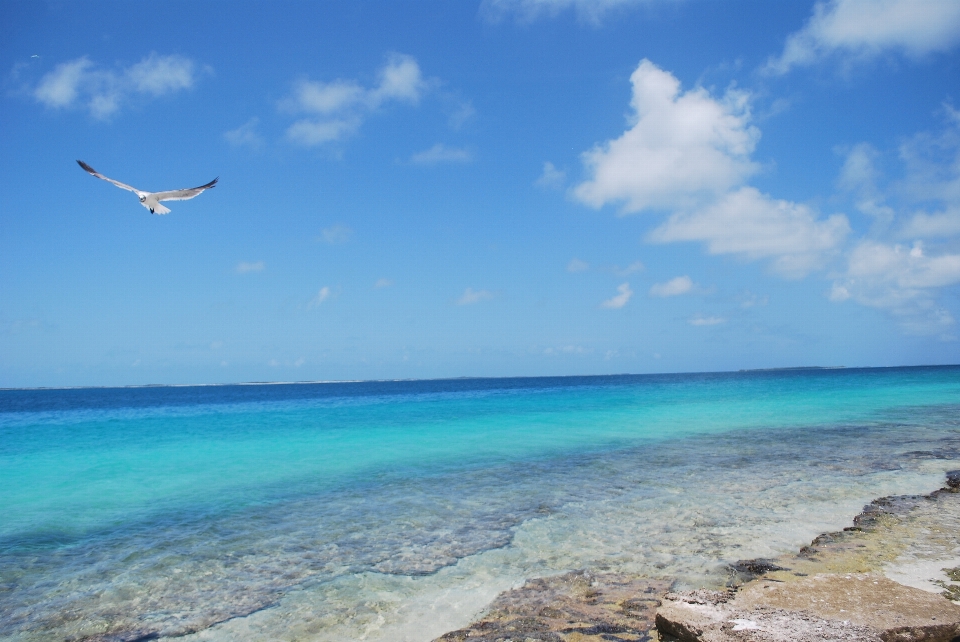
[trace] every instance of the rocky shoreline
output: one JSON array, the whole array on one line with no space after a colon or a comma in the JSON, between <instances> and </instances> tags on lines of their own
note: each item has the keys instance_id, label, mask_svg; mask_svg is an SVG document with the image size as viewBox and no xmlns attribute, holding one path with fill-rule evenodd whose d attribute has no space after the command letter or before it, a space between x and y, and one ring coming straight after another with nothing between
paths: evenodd
<instances>
[{"instance_id":1,"label":"rocky shoreline","mask_svg":"<svg viewBox=\"0 0 960 642\"><path fill-rule=\"evenodd\" d=\"M842 531L822 534L797 552L772 559L744 560L731 564L726 589L671 592L671 581L580 571L527 581L522 587L498 595L481 618L466 628L444 634L434 642L644 642L651 641L712 642L742 641L769 642L845 641L882 642L960 642L960 470L947 472L947 486L927 495L883 497L872 502Z\"/></svg>"}]
</instances>

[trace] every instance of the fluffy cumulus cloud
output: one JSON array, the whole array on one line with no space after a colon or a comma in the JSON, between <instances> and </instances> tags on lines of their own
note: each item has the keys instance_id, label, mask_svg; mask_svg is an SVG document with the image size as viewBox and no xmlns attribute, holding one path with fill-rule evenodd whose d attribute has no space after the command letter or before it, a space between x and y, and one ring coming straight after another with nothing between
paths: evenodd
<instances>
[{"instance_id":1,"label":"fluffy cumulus cloud","mask_svg":"<svg viewBox=\"0 0 960 642\"><path fill-rule=\"evenodd\" d=\"M766 68L768 72L780 74L788 72L793 67L812 64L832 55L841 55L848 58L859 59L874 57L886 51L897 51L912 57L950 50L960 42L960 3L955 0L832 0L828 2L819 2L814 6L813 15L800 31L789 36L781 55L769 61Z\"/></svg>"},{"instance_id":2,"label":"fluffy cumulus cloud","mask_svg":"<svg viewBox=\"0 0 960 642\"><path fill-rule=\"evenodd\" d=\"M759 137L759 131L750 125L749 98L746 93L732 89L719 99L712 97L706 89L697 88L682 92L679 80L645 58L632 74L631 122L629 128L618 138L596 146L582 155L589 178L574 188L573 195L587 205L598 208L610 203L619 203L624 214L652 208L657 209L691 206L711 199L740 184L759 168L750 158Z\"/></svg>"},{"instance_id":3,"label":"fluffy cumulus cloud","mask_svg":"<svg viewBox=\"0 0 960 642\"><path fill-rule=\"evenodd\" d=\"M542 17L553 17L573 9L581 20L595 24L599 24L607 13L614 9L625 8L647 3L654 2L659 0L484 0L481 6L481 14L489 20L494 22L510 17L522 22L530 22Z\"/></svg>"},{"instance_id":4,"label":"fluffy cumulus cloud","mask_svg":"<svg viewBox=\"0 0 960 642\"><path fill-rule=\"evenodd\" d=\"M650 296L665 297L676 296L688 293L693 289L693 283L689 276L684 275L676 277L666 282L654 284L650 290Z\"/></svg>"},{"instance_id":5,"label":"fluffy cumulus cloud","mask_svg":"<svg viewBox=\"0 0 960 642\"><path fill-rule=\"evenodd\" d=\"M628 282L626 282L617 287L618 294L607 300L602 303L602 307L610 309L619 309L625 306L632 297L633 296L633 292Z\"/></svg>"},{"instance_id":6,"label":"fluffy cumulus cloud","mask_svg":"<svg viewBox=\"0 0 960 642\"><path fill-rule=\"evenodd\" d=\"M786 201L773 199L752 187L744 187L727 195L711 205L690 211L676 212L650 233L649 240L658 243L682 241L700 241L705 243L710 254L735 254L747 259L769 258L776 272L788 277L799 277L820 266L825 256L835 250L851 230L845 216L837 214L825 219L818 219L808 207Z\"/></svg>"},{"instance_id":7,"label":"fluffy cumulus cloud","mask_svg":"<svg viewBox=\"0 0 960 642\"><path fill-rule=\"evenodd\" d=\"M415 154L410 159L412 163L420 165L433 165L443 163L466 163L472 160L472 155L465 149L449 147L440 143L438 143L428 149Z\"/></svg>"},{"instance_id":8,"label":"fluffy cumulus cloud","mask_svg":"<svg viewBox=\"0 0 960 642\"><path fill-rule=\"evenodd\" d=\"M289 126L287 136L291 141L307 146L313 146L338 140L350 135L360 127L368 114L390 103L417 104L428 87L428 83L423 77L418 64L413 57L400 54L392 54L379 72L377 83L371 87L365 87L357 81L339 79L329 82L315 81L304 79L297 82L291 95L281 102L281 110L306 115Z\"/></svg>"},{"instance_id":9,"label":"fluffy cumulus cloud","mask_svg":"<svg viewBox=\"0 0 960 642\"><path fill-rule=\"evenodd\" d=\"M890 310L908 330L920 334L941 333L945 327L953 324L953 318L936 304L937 289L960 283L960 254L942 253L938 255L928 255L920 241L909 247L897 244L893 245L865 239L850 252L845 276L834 282L830 294L831 300L842 301L851 298L863 304Z\"/></svg>"},{"instance_id":10,"label":"fluffy cumulus cloud","mask_svg":"<svg viewBox=\"0 0 960 642\"><path fill-rule=\"evenodd\" d=\"M33 98L47 107L58 109L81 106L87 109L95 118L106 119L118 111L124 103L134 96L157 97L191 88L197 80L197 65L190 59L176 55L162 56L152 53L141 61L129 67L117 69L103 69L85 57L61 64L42 77L33 91Z\"/></svg>"}]
</instances>

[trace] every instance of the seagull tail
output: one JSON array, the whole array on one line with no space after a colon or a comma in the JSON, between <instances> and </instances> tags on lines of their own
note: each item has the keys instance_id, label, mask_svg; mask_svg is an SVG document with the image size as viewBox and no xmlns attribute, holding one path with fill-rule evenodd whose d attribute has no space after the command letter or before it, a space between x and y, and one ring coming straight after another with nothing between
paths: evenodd
<instances>
[{"instance_id":1,"label":"seagull tail","mask_svg":"<svg viewBox=\"0 0 960 642\"><path fill-rule=\"evenodd\" d=\"M159 203L155 204L152 213L156 215L164 215L170 212L171 210Z\"/></svg>"}]
</instances>

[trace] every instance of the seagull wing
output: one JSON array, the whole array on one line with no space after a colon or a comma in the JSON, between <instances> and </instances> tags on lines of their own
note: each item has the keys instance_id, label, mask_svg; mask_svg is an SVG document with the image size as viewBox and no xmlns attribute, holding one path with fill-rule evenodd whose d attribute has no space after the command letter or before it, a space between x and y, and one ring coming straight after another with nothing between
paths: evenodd
<instances>
[{"instance_id":1,"label":"seagull wing","mask_svg":"<svg viewBox=\"0 0 960 642\"><path fill-rule=\"evenodd\" d=\"M208 189L215 187L219 179L217 178L208 183L198 187L176 190L166 191L154 193L153 196L158 201L181 200L186 200L191 199Z\"/></svg>"},{"instance_id":2,"label":"seagull wing","mask_svg":"<svg viewBox=\"0 0 960 642\"><path fill-rule=\"evenodd\" d=\"M133 187L115 180L109 178L99 173L90 166L82 161L78 160L77 161L80 167L93 176L109 182L120 188L137 193L140 191Z\"/></svg>"}]
</instances>

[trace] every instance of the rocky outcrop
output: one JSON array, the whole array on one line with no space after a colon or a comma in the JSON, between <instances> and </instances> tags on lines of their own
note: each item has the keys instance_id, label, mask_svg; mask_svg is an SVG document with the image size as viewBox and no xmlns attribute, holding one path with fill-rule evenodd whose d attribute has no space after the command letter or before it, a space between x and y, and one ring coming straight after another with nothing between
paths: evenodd
<instances>
[{"instance_id":1,"label":"rocky outcrop","mask_svg":"<svg viewBox=\"0 0 960 642\"><path fill-rule=\"evenodd\" d=\"M747 585L734 595L704 591L667 595L656 616L658 630L684 642L732 642L738 640L751 640L757 642L871 641L882 642L950 642L960 635L960 607L935 594L898 584L877 573L857 574L825 574L802 578L792 582L758 581Z\"/></svg>"},{"instance_id":2,"label":"rocky outcrop","mask_svg":"<svg viewBox=\"0 0 960 642\"><path fill-rule=\"evenodd\" d=\"M947 487L928 495L887 497L874 500L854 520L854 525L837 532L823 534L797 553L770 559L743 560L729 565L728 590L668 593L670 582L580 571L528 581L520 588L501 594L491 605L483 618L468 627L442 635L434 642L646 642L655 640L697 642L960 642L960 605L949 601L960 597L960 584L939 581L934 583L946 589L943 595L902 585L880 574L887 564L912 547L934 550L937 536L952 550L955 546L960 503L960 470L947 472ZM945 578L960 583L960 568L944 568ZM928 532L933 539L916 544L922 532Z\"/></svg>"},{"instance_id":3,"label":"rocky outcrop","mask_svg":"<svg viewBox=\"0 0 960 642\"><path fill-rule=\"evenodd\" d=\"M619 575L590 573L585 571L577 571L558 576L530 580L520 588L501 594L491 605L485 617L466 628L448 633L434 642L645 642L655 639L654 617L660 598L669 588L669 582L625 578Z\"/></svg>"}]
</instances>

